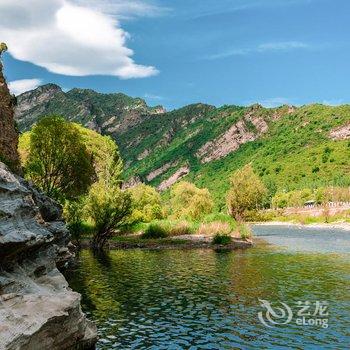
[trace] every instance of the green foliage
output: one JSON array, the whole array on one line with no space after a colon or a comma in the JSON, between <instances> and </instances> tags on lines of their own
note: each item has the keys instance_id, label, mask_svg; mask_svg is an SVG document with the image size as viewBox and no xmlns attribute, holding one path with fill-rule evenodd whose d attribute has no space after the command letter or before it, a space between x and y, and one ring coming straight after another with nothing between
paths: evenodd
<instances>
[{"instance_id":1,"label":"green foliage","mask_svg":"<svg viewBox=\"0 0 350 350\"><path fill-rule=\"evenodd\" d=\"M133 210L131 218L131 223L143 222L147 223L157 219L161 219L163 215L162 213L161 198L160 194L153 187L143 184L139 184L129 190L131 194L133 205Z\"/></svg>"},{"instance_id":2,"label":"green foliage","mask_svg":"<svg viewBox=\"0 0 350 350\"><path fill-rule=\"evenodd\" d=\"M121 149L126 159L133 159L126 172L126 177L138 173L143 179L153 170L176 159L189 165L191 171L186 179L201 188L208 188L213 197L218 211L224 211L226 194L229 189L228 179L234 171L250 163L255 171L262 179L268 191L263 207L268 206L273 196L278 192L330 186L350 186L350 149L348 140L330 140L329 133L332 129L349 123L350 105L333 107L320 105L311 105L300 107L291 113L286 106L272 109L258 108L253 111L254 117L262 117L269 126L268 132L254 141L244 144L236 151L221 159L202 164L195 154L204 144L218 137L237 121L242 119L252 109L234 106L226 106L216 109L199 104L180 109L159 117L146 119L133 129L122 135ZM156 186L175 172L176 167L172 167L168 171L152 180L150 184ZM151 153L143 160L137 160L137 156L147 149ZM130 139L140 139L136 147L127 145ZM254 132L253 128L247 123L246 127Z\"/></svg>"},{"instance_id":3,"label":"green foliage","mask_svg":"<svg viewBox=\"0 0 350 350\"><path fill-rule=\"evenodd\" d=\"M320 187L313 190L311 189L305 189L286 192L280 192L275 195L272 199L272 204L273 208L299 207L304 206L305 202L310 201L314 201L318 204L324 204L330 202L350 202L350 187L345 188L343 187Z\"/></svg>"},{"instance_id":4,"label":"green foliage","mask_svg":"<svg viewBox=\"0 0 350 350\"><path fill-rule=\"evenodd\" d=\"M145 239L151 239L162 238L166 238L168 235L168 233L166 229L160 224L155 222L150 224L142 235L141 237Z\"/></svg>"},{"instance_id":5,"label":"green foliage","mask_svg":"<svg viewBox=\"0 0 350 350\"><path fill-rule=\"evenodd\" d=\"M78 245L80 242L81 236L90 232L91 228L83 221L84 215L84 198L80 198L74 201L66 201L66 202L63 208L63 216L67 224L67 227L70 232L72 237Z\"/></svg>"},{"instance_id":6,"label":"green foliage","mask_svg":"<svg viewBox=\"0 0 350 350\"><path fill-rule=\"evenodd\" d=\"M99 180L104 182L111 186L119 186L121 183L121 177L123 169L123 164L118 147L114 140L109 136L103 136L92 130L83 127L77 124L71 123L73 125L78 129L86 147L92 155L93 163L95 171Z\"/></svg>"},{"instance_id":7,"label":"green foliage","mask_svg":"<svg viewBox=\"0 0 350 350\"><path fill-rule=\"evenodd\" d=\"M107 241L112 235L121 231L128 224L130 216L132 212L132 202L131 195L128 191L124 191L116 186L109 186L105 182L101 181L92 185L86 200L85 210L86 214L93 223L95 228L94 236L92 242L93 249L102 249Z\"/></svg>"},{"instance_id":8,"label":"green foliage","mask_svg":"<svg viewBox=\"0 0 350 350\"><path fill-rule=\"evenodd\" d=\"M232 216L238 220L243 219L246 211L249 210L259 209L263 203L265 197L267 193L267 190L260 178L256 175L250 165L246 165L245 167L240 170L236 171L233 175L231 179L231 187L228 193L227 198L227 203L228 209Z\"/></svg>"},{"instance_id":9,"label":"green foliage","mask_svg":"<svg viewBox=\"0 0 350 350\"><path fill-rule=\"evenodd\" d=\"M80 133L77 127L67 122L63 118L56 116L42 118L33 128L29 136L23 140L29 142L29 148L27 157L24 167L26 177L49 196L62 201L75 198L85 193L94 180L95 176L91 155L88 151L83 141Z\"/></svg>"},{"instance_id":10,"label":"green foliage","mask_svg":"<svg viewBox=\"0 0 350 350\"><path fill-rule=\"evenodd\" d=\"M252 232L249 226L248 226L244 224L240 224L239 226L239 230L240 236L242 239L250 239L252 236Z\"/></svg>"},{"instance_id":11,"label":"green foliage","mask_svg":"<svg viewBox=\"0 0 350 350\"><path fill-rule=\"evenodd\" d=\"M222 245L227 245L231 243L232 242L232 238L231 236L227 234L222 234L218 233L213 237L212 242L213 244Z\"/></svg>"},{"instance_id":12,"label":"green foliage","mask_svg":"<svg viewBox=\"0 0 350 350\"><path fill-rule=\"evenodd\" d=\"M195 185L185 181L181 181L173 186L171 189L170 195L171 199L170 199L172 214L177 218L181 218L193 220L197 220L201 218L207 214L211 213L213 209L213 201L209 192L207 189L198 189Z\"/></svg>"}]
</instances>

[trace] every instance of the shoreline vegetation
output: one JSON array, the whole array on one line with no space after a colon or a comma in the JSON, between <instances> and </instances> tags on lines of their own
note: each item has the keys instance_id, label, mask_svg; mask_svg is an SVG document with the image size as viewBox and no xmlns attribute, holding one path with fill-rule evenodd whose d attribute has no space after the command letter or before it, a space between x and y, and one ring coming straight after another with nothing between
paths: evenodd
<instances>
[{"instance_id":1,"label":"shoreline vegetation","mask_svg":"<svg viewBox=\"0 0 350 350\"><path fill-rule=\"evenodd\" d=\"M350 219L350 192L348 187L326 187L285 192L278 192L273 183L266 183L250 163L233 172L227 180L226 204L218 208L214 199L215 193L182 179L176 182L168 189L163 191L142 182L127 188L123 180L124 168L118 146L111 137L101 135L80 125L65 120L59 116L46 116L39 120L32 130L21 135L19 143L19 152L26 179L34 183L36 187L60 203L63 208L63 214L74 241L80 246L81 240L86 247L87 234L92 249L99 250L109 247L119 248L140 247L154 248L174 246L179 247L225 247L233 249L252 245L252 233L247 223L252 222L292 221L303 224L328 222ZM347 206L335 211L334 203L347 203Z\"/></svg>"}]
</instances>

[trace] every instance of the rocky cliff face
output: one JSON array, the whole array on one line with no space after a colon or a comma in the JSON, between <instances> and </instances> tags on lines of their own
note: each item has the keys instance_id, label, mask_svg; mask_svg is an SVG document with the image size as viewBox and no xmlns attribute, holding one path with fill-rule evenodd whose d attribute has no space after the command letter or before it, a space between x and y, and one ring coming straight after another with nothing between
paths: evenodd
<instances>
[{"instance_id":1,"label":"rocky cliff face","mask_svg":"<svg viewBox=\"0 0 350 350\"><path fill-rule=\"evenodd\" d=\"M83 314L80 307L80 295L70 290L65 279L58 269L66 264L72 256L69 250L69 235L61 218L60 208L50 199L40 194L19 177L12 174L4 164L0 162L0 350L37 350L92 349L96 340L96 328Z\"/></svg>"},{"instance_id":2,"label":"rocky cliff face","mask_svg":"<svg viewBox=\"0 0 350 350\"><path fill-rule=\"evenodd\" d=\"M3 67L0 61L0 161L4 161L10 166L13 171L20 172L20 166L19 157L17 152L18 138L18 134L15 127L13 107L15 103L15 100L10 94L2 71Z\"/></svg>"},{"instance_id":3,"label":"rocky cliff face","mask_svg":"<svg viewBox=\"0 0 350 350\"><path fill-rule=\"evenodd\" d=\"M29 91L18 96L18 104L15 117L21 130L28 130L41 116L52 114L60 115L71 121L77 122L94 130L103 133L117 136L141 122L143 120L159 114L165 113L165 109L161 106L149 107L143 99L139 98L133 98L120 93L108 94L98 93L89 89L81 89L75 88L67 92L63 92L61 88L54 84L49 84L38 87L36 90Z\"/></svg>"}]
</instances>

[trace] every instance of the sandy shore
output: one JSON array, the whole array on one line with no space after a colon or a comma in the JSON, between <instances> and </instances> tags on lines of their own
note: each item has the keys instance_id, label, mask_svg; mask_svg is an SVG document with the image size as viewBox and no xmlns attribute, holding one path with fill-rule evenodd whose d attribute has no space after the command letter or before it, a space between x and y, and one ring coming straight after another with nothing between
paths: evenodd
<instances>
[{"instance_id":1,"label":"sandy shore","mask_svg":"<svg viewBox=\"0 0 350 350\"><path fill-rule=\"evenodd\" d=\"M335 223L320 223L304 224L292 222L276 221L273 221L269 222L264 222L250 223L250 225L272 226L289 226L304 227L308 228L333 229L339 229L350 232L350 223L343 222Z\"/></svg>"}]
</instances>

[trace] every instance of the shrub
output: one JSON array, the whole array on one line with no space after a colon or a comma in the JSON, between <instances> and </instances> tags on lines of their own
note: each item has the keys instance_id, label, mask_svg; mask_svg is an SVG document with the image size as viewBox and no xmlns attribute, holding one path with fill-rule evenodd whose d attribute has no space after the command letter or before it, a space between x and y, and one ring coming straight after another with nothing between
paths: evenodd
<instances>
[{"instance_id":1,"label":"shrub","mask_svg":"<svg viewBox=\"0 0 350 350\"><path fill-rule=\"evenodd\" d=\"M242 224L240 226L239 224L239 229L240 237L243 239L247 239L251 238L252 234L252 232L249 226Z\"/></svg>"},{"instance_id":2,"label":"shrub","mask_svg":"<svg viewBox=\"0 0 350 350\"><path fill-rule=\"evenodd\" d=\"M106 242L114 233L119 232L128 224L130 215L132 210L131 194L127 191L123 191L117 186L108 187L106 183L102 182L98 182L93 185L90 190L85 208L86 213L95 225L95 231L92 242L92 247L95 249L102 249Z\"/></svg>"},{"instance_id":3,"label":"shrub","mask_svg":"<svg viewBox=\"0 0 350 350\"><path fill-rule=\"evenodd\" d=\"M168 232L167 231L161 224L157 223L151 223L147 228L143 234L142 233L141 238L146 239L150 239L165 238L168 236Z\"/></svg>"},{"instance_id":4,"label":"shrub","mask_svg":"<svg viewBox=\"0 0 350 350\"><path fill-rule=\"evenodd\" d=\"M170 235L172 236L176 236L193 234L195 230L194 229L189 223L185 221L180 221L182 222L175 223L173 227L171 227L170 231Z\"/></svg>"},{"instance_id":5,"label":"shrub","mask_svg":"<svg viewBox=\"0 0 350 350\"><path fill-rule=\"evenodd\" d=\"M229 212L234 218L239 220L243 219L247 210L253 210L261 207L267 194L267 189L259 177L254 172L251 165L247 165L234 173L231 179L231 187L227 196L227 204Z\"/></svg>"},{"instance_id":6,"label":"shrub","mask_svg":"<svg viewBox=\"0 0 350 350\"><path fill-rule=\"evenodd\" d=\"M159 193L152 187L144 184L140 184L130 189L131 194L133 203L133 212L131 218L132 223L145 222L145 223L150 222L153 220L160 219L162 218L162 213L161 198Z\"/></svg>"},{"instance_id":7,"label":"shrub","mask_svg":"<svg viewBox=\"0 0 350 350\"><path fill-rule=\"evenodd\" d=\"M222 245L226 245L232 242L232 237L230 235L226 234L221 234L217 233L213 238L212 243L215 244Z\"/></svg>"},{"instance_id":8,"label":"shrub","mask_svg":"<svg viewBox=\"0 0 350 350\"><path fill-rule=\"evenodd\" d=\"M66 201L63 210L63 216L67 224L67 227L70 232L73 239L79 244L81 236L84 232L85 228L83 222L83 208L84 204L82 200L75 201Z\"/></svg>"},{"instance_id":9,"label":"shrub","mask_svg":"<svg viewBox=\"0 0 350 350\"><path fill-rule=\"evenodd\" d=\"M205 223L201 224L197 232L198 234L207 235L218 235L216 234L223 235L228 235L232 232L231 228L229 224L225 222L215 221L216 222Z\"/></svg>"},{"instance_id":10,"label":"shrub","mask_svg":"<svg viewBox=\"0 0 350 350\"><path fill-rule=\"evenodd\" d=\"M170 193L171 198L170 200L172 212L176 218L180 218L192 220L197 220L208 214L212 212L214 204L211 195L207 189L201 189L197 187L193 184L185 181L181 181L172 187Z\"/></svg>"}]
</instances>

